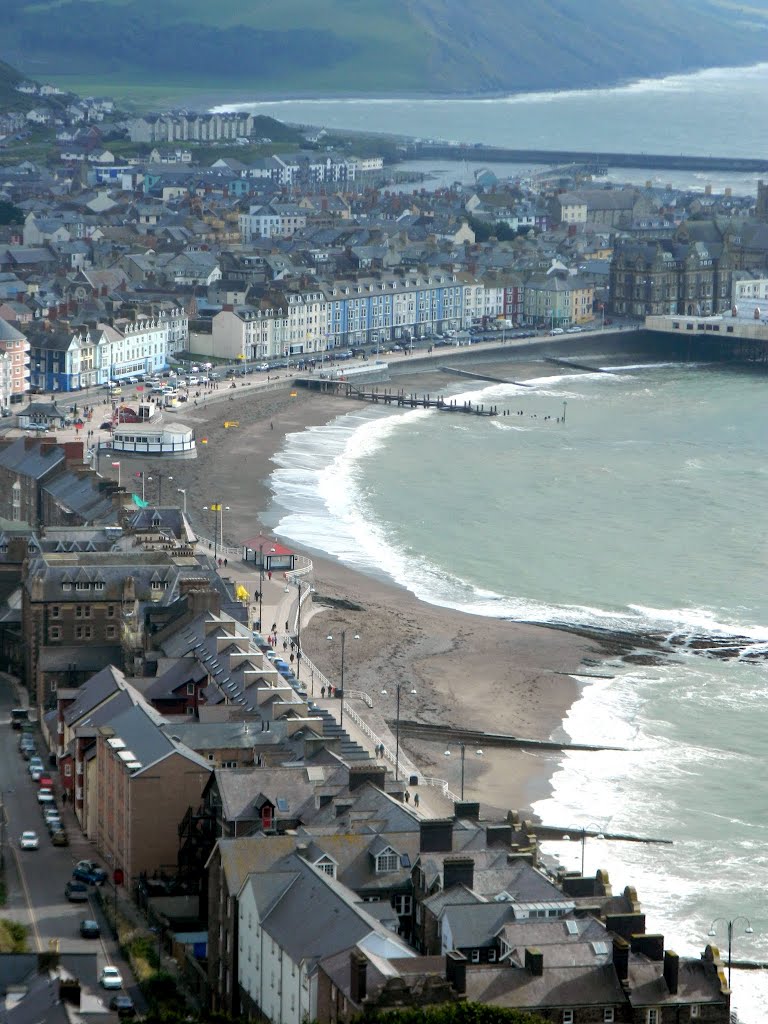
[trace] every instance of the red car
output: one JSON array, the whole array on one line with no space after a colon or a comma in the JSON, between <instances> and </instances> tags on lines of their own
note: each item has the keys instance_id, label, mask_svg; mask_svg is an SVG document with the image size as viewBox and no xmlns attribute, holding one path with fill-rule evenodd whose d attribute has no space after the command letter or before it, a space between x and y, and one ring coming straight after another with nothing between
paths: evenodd
<instances>
[{"instance_id":1,"label":"red car","mask_svg":"<svg viewBox=\"0 0 768 1024\"><path fill-rule=\"evenodd\" d=\"M51 776L47 773L43 773L38 781L41 787L46 787L52 789L54 784Z\"/></svg>"}]
</instances>

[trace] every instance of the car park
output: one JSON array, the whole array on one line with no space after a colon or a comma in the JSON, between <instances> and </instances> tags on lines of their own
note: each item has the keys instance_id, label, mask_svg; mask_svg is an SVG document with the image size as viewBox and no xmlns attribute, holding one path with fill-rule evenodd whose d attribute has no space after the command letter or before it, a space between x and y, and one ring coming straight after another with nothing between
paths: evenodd
<instances>
[{"instance_id":1,"label":"car park","mask_svg":"<svg viewBox=\"0 0 768 1024\"><path fill-rule=\"evenodd\" d=\"M73 881L68 881L65 886L65 897L71 902L87 902L89 898L88 888L81 882Z\"/></svg>"},{"instance_id":2,"label":"car park","mask_svg":"<svg viewBox=\"0 0 768 1024\"><path fill-rule=\"evenodd\" d=\"M81 937L86 938L99 938L101 934L100 927L97 921L90 919L84 919L80 921L79 929Z\"/></svg>"},{"instance_id":3,"label":"car park","mask_svg":"<svg viewBox=\"0 0 768 1024\"><path fill-rule=\"evenodd\" d=\"M106 989L121 989L123 986L122 977L118 969L113 966L106 966L101 969L99 980L100 985Z\"/></svg>"},{"instance_id":4,"label":"car park","mask_svg":"<svg viewBox=\"0 0 768 1024\"><path fill-rule=\"evenodd\" d=\"M37 850L39 847L39 839L37 833L34 831L29 830L22 833L19 842L20 848L23 850Z\"/></svg>"},{"instance_id":5,"label":"car park","mask_svg":"<svg viewBox=\"0 0 768 1024\"><path fill-rule=\"evenodd\" d=\"M45 787L41 787L38 791L37 797L38 801L41 805L51 805L55 803L55 797L52 789Z\"/></svg>"},{"instance_id":6,"label":"car park","mask_svg":"<svg viewBox=\"0 0 768 1024\"><path fill-rule=\"evenodd\" d=\"M123 994L119 994L112 997L109 1004L110 1009L117 1012L118 1018L125 1018L134 1017L136 1013L135 1007L133 1001L128 995Z\"/></svg>"}]
</instances>

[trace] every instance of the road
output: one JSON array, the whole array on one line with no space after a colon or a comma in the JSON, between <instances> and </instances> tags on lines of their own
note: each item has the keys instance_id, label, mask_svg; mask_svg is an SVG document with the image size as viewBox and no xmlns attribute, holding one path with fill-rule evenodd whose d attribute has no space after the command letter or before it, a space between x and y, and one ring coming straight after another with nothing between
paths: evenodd
<instances>
[{"instance_id":1,"label":"road","mask_svg":"<svg viewBox=\"0 0 768 1024\"><path fill-rule=\"evenodd\" d=\"M29 947L31 951L48 951L53 940L57 941L60 953L96 953L91 976L80 977L81 982L97 994L99 970L108 963L117 966L123 976L126 991L139 1006L143 1003L127 964L122 958L92 894L88 903L69 903L63 891L77 860L94 857L93 847L73 825L73 813L63 811L71 844L67 847L55 847L51 844L37 797L37 786L30 777L27 765L18 748L19 732L11 730L10 710L18 704L12 683L6 673L0 673L0 776L4 816L0 857L4 863L8 902L0 910L0 916L22 923L29 929ZM102 937L97 940L80 938L78 925L84 917L98 920L102 928ZM36 830L41 844L37 851L21 851L18 838L24 830ZM37 733L38 754L47 760ZM55 789L60 794L56 771L52 769Z\"/></svg>"}]
</instances>

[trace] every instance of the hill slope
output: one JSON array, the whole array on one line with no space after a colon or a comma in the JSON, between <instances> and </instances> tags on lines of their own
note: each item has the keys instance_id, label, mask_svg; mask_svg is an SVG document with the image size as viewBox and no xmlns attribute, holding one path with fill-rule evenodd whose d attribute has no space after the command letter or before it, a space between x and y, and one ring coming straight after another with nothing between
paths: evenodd
<instances>
[{"instance_id":1,"label":"hill slope","mask_svg":"<svg viewBox=\"0 0 768 1024\"><path fill-rule=\"evenodd\" d=\"M677 0L673 3L649 4L642 0L517 0L388 0L327 0L320 4L306 0L221 0L216 4L201 0L25 0L18 0L5 11L0 54L34 78L97 82L103 91L114 94L125 83L230 89L244 85L260 94L361 93L467 93L584 87L708 66L751 63L762 59L768 37L768 0L752 0L747 8L725 0Z\"/></svg>"}]
</instances>

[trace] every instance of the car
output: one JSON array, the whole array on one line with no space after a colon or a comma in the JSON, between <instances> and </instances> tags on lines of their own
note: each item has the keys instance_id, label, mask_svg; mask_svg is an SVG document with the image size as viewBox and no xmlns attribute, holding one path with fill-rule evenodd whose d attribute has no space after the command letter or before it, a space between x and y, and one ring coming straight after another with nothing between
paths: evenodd
<instances>
[{"instance_id":1,"label":"car","mask_svg":"<svg viewBox=\"0 0 768 1024\"><path fill-rule=\"evenodd\" d=\"M88 889L83 883L75 881L68 881L65 886L64 892L67 899L72 902L86 902L90 899Z\"/></svg>"},{"instance_id":2,"label":"car","mask_svg":"<svg viewBox=\"0 0 768 1024\"><path fill-rule=\"evenodd\" d=\"M23 850L37 850L39 847L39 839L36 831L25 831L21 834L19 842L20 848Z\"/></svg>"},{"instance_id":3,"label":"car","mask_svg":"<svg viewBox=\"0 0 768 1024\"><path fill-rule=\"evenodd\" d=\"M126 378L124 382L125 383L133 385L140 383L138 378L134 376L129 376L131 377Z\"/></svg>"},{"instance_id":4,"label":"car","mask_svg":"<svg viewBox=\"0 0 768 1024\"><path fill-rule=\"evenodd\" d=\"M30 771L30 774L33 782L39 783L41 779L42 775L42 768L36 767Z\"/></svg>"},{"instance_id":5,"label":"car","mask_svg":"<svg viewBox=\"0 0 768 1024\"><path fill-rule=\"evenodd\" d=\"M51 775L44 770L38 781L40 786L53 789L54 784L53 779Z\"/></svg>"},{"instance_id":6,"label":"car","mask_svg":"<svg viewBox=\"0 0 768 1024\"><path fill-rule=\"evenodd\" d=\"M117 382L111 380L104 383L103 387L109 390L113 390L119 386Z\"/></svg>"},{"instance_id":7,"label":"car","mask_svg":"<svg viewBox=\"0 0 768 1024\"><path fill-rule=\"evenodd\" d=\"M103 421L100 425L99 430L106 430L111 431L113 427L112 421Z\"/></svg>"},{"instance_id":8,"label":"car","mask_svg":"<svg viewBox=\"0 0 768 1024\"><path fill-rule=\"evenodd\" d=\"M38 792L37 796L38 802L42 805L50 805L55 804L55 797L52 789L45 787L41 787Z\"/></svg>"},{"instance_id":9,"label":"car","mask_svg":"<svg viewBox=\"0 0 768 1024\"><path fill-rule=\"evenodd\" d=\"M572 326L566 330L566 333L572 334L577 333L581 333L583 330L583 328L579 326Z\"/></svg>"},{"instance_id":10,"label":"car","mask_svg":"<svg viewBox=\"0 0 768 1024\"><path fill-rule=\"evenodd\" d=\"M61 816L58 810L55 806L47 806L44 815L44 820L50 832L55 831L62 827L62 823Z\"/></svg>"},{"instance_id":11,"label":"car","mask_svg":"<svg viewBox=\"0 0 768 1024\"><path fill-rule=\"evenodd\" d=\"M256 369L261 372L268 372L270 368L269 363L261 363L257 365Z\"/></svg>"},{"instance_id":12,"label":"car","mask_svg":"<svg viewBox=\"0 0 768 1024\"><path fill-rule=\"evenodd\" d=\"M549 331L550 336L560 335L564 335L564 330L561 328L554 328Z\"/></svg>"},{"instance_id":13,"label":"car","mask_svg":"<svg viewBox=\"0 0 768 1024\"><path fill-rule=\"evenodd\" d=\"M87 859L78 861L73 870L72 877L81 881L96 885L101 884L108 878L107 871L99 866L96 862Z\"/></svg>"},{"instance_id":14,"label":"car","mask_svg":"<svg viewBox=\"0 0 768 1024\"><path fill-rule=\"evenodd\" d=\"M20 742L19 749L23 757L27 760L36 755L36 746L33 737L26 737L24 742Z\"/></svg>"},{"instance_id":15,"label":"car","mask_svg":"<svg viewBox=\"0 0 768 1024\"><path fill-rule=\"evenodd\" d=\"M68 834L63 827L51 833L51 839L52 845L57 846L69 846Z\"/></svg>"},{"instance_id":16,"label":"car","mask_svg":"<svg viewBox=\"0 0 768 1024\"><path fill-rule=\"evenodd\" d=\"M106 989L122 989L123 985L122 977L119 971L116 967L108 965L102 968L99 978L99 984Z\"/></svg>"},{"instance_id":17,"label":"car","mask_svg":"<svg viewBox=\"0 0 768 1024\"><path fill-rule=\"evenodd\" d=\"M90 919L82 919L80 922L79 929L81 937L86 938L99 938L101 934L100 927L97 921Z\"/></svg>"},{"instance_id":18,"label":"car","mask_svg":"<svg viewBox=\"0 0 768 1024\"><path fill-rule=\"evenodd\" d=\"M119 994L112 997L109 1004L110 1009L117 1012L118 1018L126 1018L135 1016L136 1012L133 1000L127 995L123 994Z\"/></svg>"},{"instance_id":19,"label":"car","mask_svg":"<svg viewBox=\"0 0 768 1024\"><path fill-rule=\"evenodd\" d=\"M42 772L44 768L44 764L41 758L37 754L30 757L28 765L28 770L31 775L34 770L38 769Z\"/></svg>"}]
</instances>

